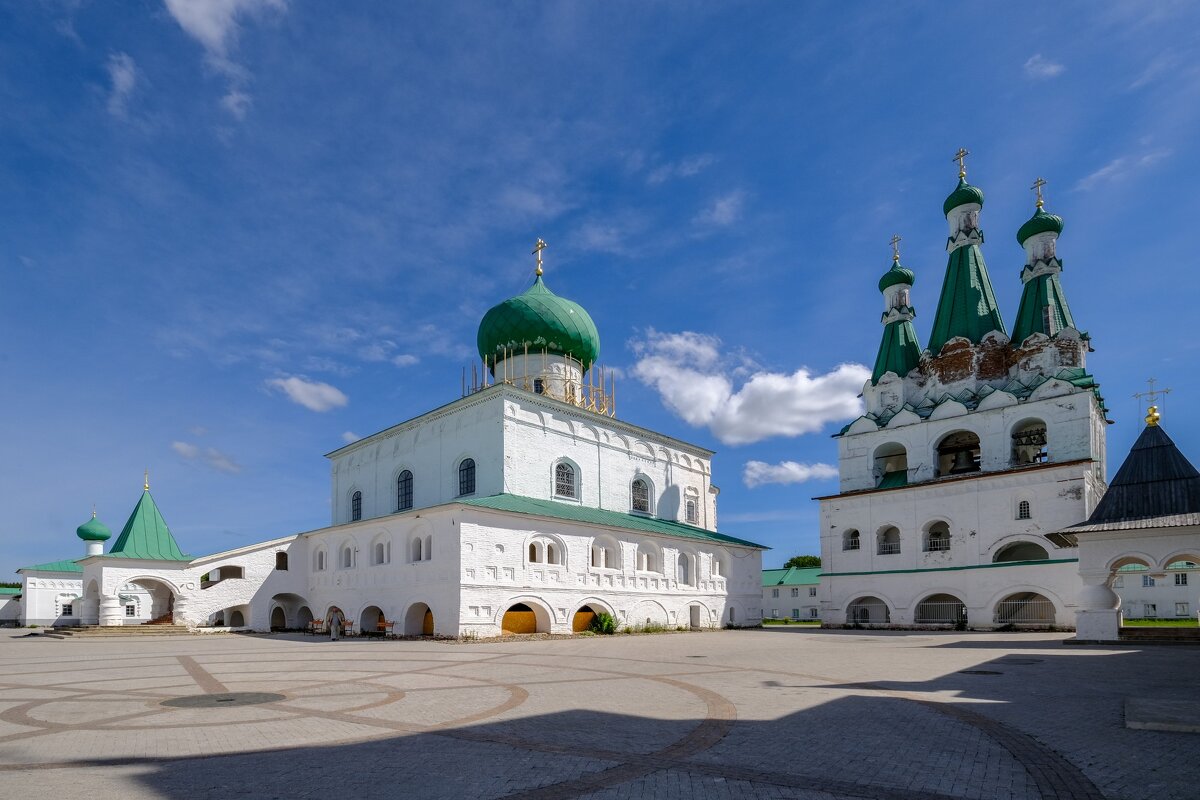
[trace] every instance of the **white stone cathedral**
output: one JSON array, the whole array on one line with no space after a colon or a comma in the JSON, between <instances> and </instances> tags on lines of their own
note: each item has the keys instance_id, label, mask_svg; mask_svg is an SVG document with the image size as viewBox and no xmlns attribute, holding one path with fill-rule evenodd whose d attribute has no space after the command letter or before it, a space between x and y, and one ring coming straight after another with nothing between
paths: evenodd
<instances>
[{"instance_id":1,"label":"white stone cathedral","mask_svg":"<svg viewBox=\"0 0 1200 800\"><path fill-rule=\"evenodd\" d=\"M712 451L615 419L614 393L597 374L600 338L585 309L552 293L543 283L539 239L537 278L527 291L492 308L477 332L483 373L454 401L332 452L332 525L324 528L198 558L182 554L147 486L111 550L102 550L112 533L94 518L79 528L86 556L19 569L23 582L21 623L112 626L156 620L195 627L242 627L256 630L304 628L315 620L344 619L354 631L416 635L477 636L536 632L567 633L585 630L596 614L609 613L620 626L708 627L757 625L761 618L761 546L717 532L717 489L710 480Z\"/></svg>"},{"instance_id":2,"label":"white stone cathedral","mask_svg":"<svg viewBox=\"0 0 1200 800\"><path fill-rule=\"evenodd\" d=\"M1090 337L1076 326L1059 279L1064 266L1055 251L1063 220L1044 211L1039 180L1035 214L1016 233L1024 253L1023 292L1011 335L997 306L982 252L982 190L967 183L960 150L960 182L945 202L948 263L926 348L919 346L915 330L914 273L901 265L898 248L878 285L883 295L883 337L872 375L863 390L866 412L838 434L839 493L819 498L823 573L821 615L825 625L1073 626L1080 584L1077 546L1049 534L1086 520L1105 490L1106 408L1086 364Z\"/></svg>"}]
</instances>

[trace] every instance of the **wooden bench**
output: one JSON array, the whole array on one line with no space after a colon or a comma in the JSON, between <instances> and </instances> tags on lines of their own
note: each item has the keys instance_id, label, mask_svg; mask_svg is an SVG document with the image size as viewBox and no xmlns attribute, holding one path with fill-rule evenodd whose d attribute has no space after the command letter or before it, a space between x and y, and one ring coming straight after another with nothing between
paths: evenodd
<instances>
[{"instance_id":1,"label":"wooden bench","mask_svg":"<svg viewBox=\"0 0 1200 800\"><path fill-rule=\"evenodd\" d=\"M324 620L319 620L315 619L310 621L306 627L305 631L307 634L318 635L326 633L327 631Z\"/></svg>"},{"instance_id":2,"label":"wooden bench","mask_svg":"<svg viewBox=\"0 0 1200 800\"><path fill-rule=\"evenodd\" d=\"M394 631L395 621L385 619L381 617L377 624L377 630L383 638L394 638Z\"/></svg>"}]
</instances>

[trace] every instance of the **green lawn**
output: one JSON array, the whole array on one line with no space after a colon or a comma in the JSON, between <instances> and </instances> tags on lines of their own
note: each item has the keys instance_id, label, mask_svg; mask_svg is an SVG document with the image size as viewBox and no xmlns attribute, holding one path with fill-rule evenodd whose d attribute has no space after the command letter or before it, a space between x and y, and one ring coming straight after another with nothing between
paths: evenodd
<instances>
[{"instance_id":1,"label":"green lawn","mask_svg":"<svg viewBox=\"0 0 1200 800\"><path fill-rule=\"evenodd\" d=\"M818 619L792 620L773 619L763 618L763 625L783 625L787 624L794 625L820 625L821 621Z\"/></svg>"},{"instance_id":2,"label":"green lawn","mask_svg":"<svg viewBox=\"0 0 1200 800\"><path fill-rule=\"evenodd\" d=\"M1194 617L1190 618L1160 619L1127 619L1123 620L1123 625L1127 627L1200 627L1200 622Z\"/></svg>"}]
</instances>

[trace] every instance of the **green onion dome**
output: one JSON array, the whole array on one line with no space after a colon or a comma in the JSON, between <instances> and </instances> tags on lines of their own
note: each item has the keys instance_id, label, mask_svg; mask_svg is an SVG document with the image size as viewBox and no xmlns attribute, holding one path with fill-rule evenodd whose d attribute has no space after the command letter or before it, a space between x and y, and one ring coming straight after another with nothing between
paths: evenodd
<instances>
[{"instance_id":1,"label":"green onion dome","mask_svg":"<svg viewBox=\"0 0 1200 800\"><path fill-rule=\"evenodd\" d=\"M878 285L881 292L885 291L889 287L901 284L912 286L915 280L915 274L910 270L902 266L897 258L893 263L891 267L881 278Z\"/></svg>"},{"instance_id":2,"label":"green onion dome","mask_svg":"<svg viewBox=\"0 0 1200 800\"><path fill-rule=\"evenodd\" d=\"M544 351L554 355L568 355L582 363L584 371L591 367L599 356L600 342L598 331L590 315L579 304L556 295L547 288L539 274L531 287L524 292L493 307L484 316L478 329L477 342L479 356L492 364L497 357L503 358L505 350L515 354Z\"/></svg>"},{"instance_id":3,"label":"green onion dome","mask_svg":"<svg viewBox=\"0 0 1200 800\"><path fill-rule=\"evenodd\" d=\"M982 190L967 183L964 177L960 179L956 188L946 199L943 206L944 215L948 217L950 211L960 206L970 203L976 203L982 206L983 202L983 194Z\"/></svg>"},{"instance_id":4,"label":"green onion dome","mask_svg":"<svg viewBox=\"0 0 1200 800\"><path fill-rule=\"evenodd\" d=\"M92 515L93 517L77 528L76 532L79 539L86 541L96 541L101 542L106 541L111 538L112 534L111 530Z\"/></svg>"},{"instance_id":5,"label":"green onion dome","mask_svg":"<svg viewBox=\"0 0 1200 800\"><path fill-rule=\"evenodd\" d=\"M1017 242L1023 246L1026 240L1037 234L1047 232L1061 233L1064 225L1061 217L1046 212L1039 206L1033 216L1020 227L1017 233Z\"/></svg>"}]
</instances>

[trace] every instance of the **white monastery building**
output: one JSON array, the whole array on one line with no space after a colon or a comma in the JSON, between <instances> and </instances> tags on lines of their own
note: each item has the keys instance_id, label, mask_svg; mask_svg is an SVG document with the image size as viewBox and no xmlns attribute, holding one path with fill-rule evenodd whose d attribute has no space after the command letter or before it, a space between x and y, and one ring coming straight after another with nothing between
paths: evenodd
<instances>
[{"instance_id":1,"label":"white monastery building","mask_svg":"<svg viewBox=\"0 0 1200 800\"><path fill-rule=\"evenodd\" d=\"M717 488L711 483L711 451L615 419L614 396L595 365L601 340L585 309L552 293L543 283L540 239L535 282L527 291L492 308L480 323L477 342L484 373L457 400L329 453L333 517L329 527L198 558L182 553L149 493L149 482L117 541L104 553L110 531L93 518L77 530L87 547L84 558L22 568L22 624L116 626L156 619L196 627L223 625L261 630L305 627L312 619L343 619L357 631L374 632L389 621L406 635L482 636L535 632L567 633L585 629L597 613L611 614L619 626L703 627L757 625L761 621L761 546L717 532Z\"/></svg>"},{"instance_id":2,"label":"white monastery building","mask_svg":"<svg viewBox=\"0 0 1200 800\"><path fill-rule=\"evenodd\" d=\"M1063 220L1043 210L1040 179L1035 214L1018 229L1017 240L1024 250L1023 292L1011 334L1000 316L983 256L979 217L983 204L983 191L967 183L961 150L959 184L945 201L948 263L927 346L920 347L914 327L913 272L901 265L896 236L892 267L881 277L883 337L872 375L863 390L865 413L838 433L839 494L819 498L822 554L821 614L824 624L1004 626L1008 625L1073 626L1079 590L1078 547L1046 535L1086 520L1104 492L1106 408L1087 367L1089 336L1077 328L1059 278L1064 266L1055 251Z\"/></svg>"}]
</instances>

